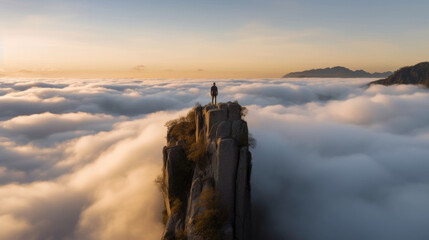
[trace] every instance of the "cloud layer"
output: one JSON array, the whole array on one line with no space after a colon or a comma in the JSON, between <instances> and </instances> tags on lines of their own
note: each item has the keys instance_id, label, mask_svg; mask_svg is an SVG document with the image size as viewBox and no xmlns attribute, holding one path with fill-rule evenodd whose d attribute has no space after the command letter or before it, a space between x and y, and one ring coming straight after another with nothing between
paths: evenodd
<instances>
[{"instance_id":1,"label":"cloud layer","mask_svg":"<svg viewBox=\"0 0 429 240\"><path fill-rule=\"evenodd\" d=\"M216 80L219 90L219 101L236 100L249 107L248 121L250 130L258 141L257 148L253 150L254 162L252 181L254 207L255 236L283 239L387 239L428 239L427 223L429 219L429 160L429 91L413 86L375 86L364 88L369 79L253 79L249 80ZM13 79L1 78L0 89L0 224L0 239L159 239L163 228L160 222L161 197L153 181L160 171L162 146L166 143L164 122L183 114L197 102L204 104L209 102L208 90L214 80L133 80L89 79L85 80L63 79Z\"/></svg>"}]
</instances>

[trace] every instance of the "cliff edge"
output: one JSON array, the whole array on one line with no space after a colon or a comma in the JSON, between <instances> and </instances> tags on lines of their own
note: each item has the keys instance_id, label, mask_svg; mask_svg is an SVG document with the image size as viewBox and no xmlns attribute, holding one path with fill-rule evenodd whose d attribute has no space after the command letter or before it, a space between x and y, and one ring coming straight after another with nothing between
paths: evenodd
<instances>
[{"instance_id":1,"label":"cliff edge","mask_svg":"<svg viewBox=\"0 0 429 240\"><path fill-rule=\"evenodd\" d=\"M168 122L167 144L163 149L163 163L162 176L156 179L163 193L165 208L163 214L165 226L165 231L162 238L166 240L179 239L197 240L202 239L236 239L241 240L250 239L250 203L251 154L248 147L253 145L254 140L249 136L247 124L243 119L246 109L234 101L215 105L198 106L191 110L187 116Z\"/></svg>"}]
</instances>

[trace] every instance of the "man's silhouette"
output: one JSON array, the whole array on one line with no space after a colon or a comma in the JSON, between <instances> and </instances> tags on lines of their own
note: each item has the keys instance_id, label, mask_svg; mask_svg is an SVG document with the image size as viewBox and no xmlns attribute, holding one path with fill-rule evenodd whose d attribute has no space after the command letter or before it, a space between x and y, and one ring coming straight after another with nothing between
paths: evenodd
<instances>
[{"instance_id":1,"label":"man's silhouette","mask_svg":"<svg viewBox=\"0 0 429 240\"><path fill-rule=\"evenodd\" d=\"M212 105L217 103L217 100L218 90L216 86L216 83L213 83L213 87L212 85L211 89Z\"/></svg>"}]
</instances>

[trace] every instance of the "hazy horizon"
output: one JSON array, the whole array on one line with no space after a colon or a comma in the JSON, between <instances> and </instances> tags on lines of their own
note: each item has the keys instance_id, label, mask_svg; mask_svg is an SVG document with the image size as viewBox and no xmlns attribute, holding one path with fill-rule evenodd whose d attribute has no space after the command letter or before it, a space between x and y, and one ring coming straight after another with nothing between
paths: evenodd
<instances>
[{"instance_id":1,"label":"hazy horizon","mask_svg":"<svg viewBox=\"0 0 429 240\"><path fill-rule=\"evenodd\" d=\"M414 0L410 1L349 1L331 0L322 2L313 0L297 1L278 0L258 1L254 0L225 1L179 1L111 1L79 1L62 0L22 1L0 0L0 74L19 77L33 76L48 77L79 77L208 78L225 78L238 77L243 78L280 77L289 72L336 66L344 66L354 70L363 69L369 72L393 71L403 66L413 65L428 59L429 51L425 42L429 37L429 16L425 13L429 6L427 1Z\"/></svg>"}]
</instances>

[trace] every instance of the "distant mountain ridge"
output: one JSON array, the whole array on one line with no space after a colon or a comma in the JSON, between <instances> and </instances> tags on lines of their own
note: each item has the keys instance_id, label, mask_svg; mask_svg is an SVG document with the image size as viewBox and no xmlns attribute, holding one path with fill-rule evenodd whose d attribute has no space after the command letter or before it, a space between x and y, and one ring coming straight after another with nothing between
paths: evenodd
<instances>
[{"instance_id":1,"label":"distant mountain ridge","mask_svg":"<svg viewBox=\"0 0 429 240\"><path fill-rule=\"evenodd\" d=\"M423 62L413 66L404 67L396 71L390 76L384 79L379 80L369 83L369 85L378 84L385 85L385 86L397 84L408 84L423 85L429 88L429 62Z\"/></svg>"},{"instance_id":2,"label":"distant mountain ridge","mask_svg":"<svg viewBox=\"0 0 429 240\"><path fill-rule=\"evenodd\" d=\"M344 67L338 66L337 67L320 69L313 69L300 72L292 72L282 77L285 78L309 78L313 77L322 78L384 78L389 76L393 73L389 71L381 73L376 72L374 73L370 73L363 70L358 70L354 71Z\"/></svg>"}]
</instances>

